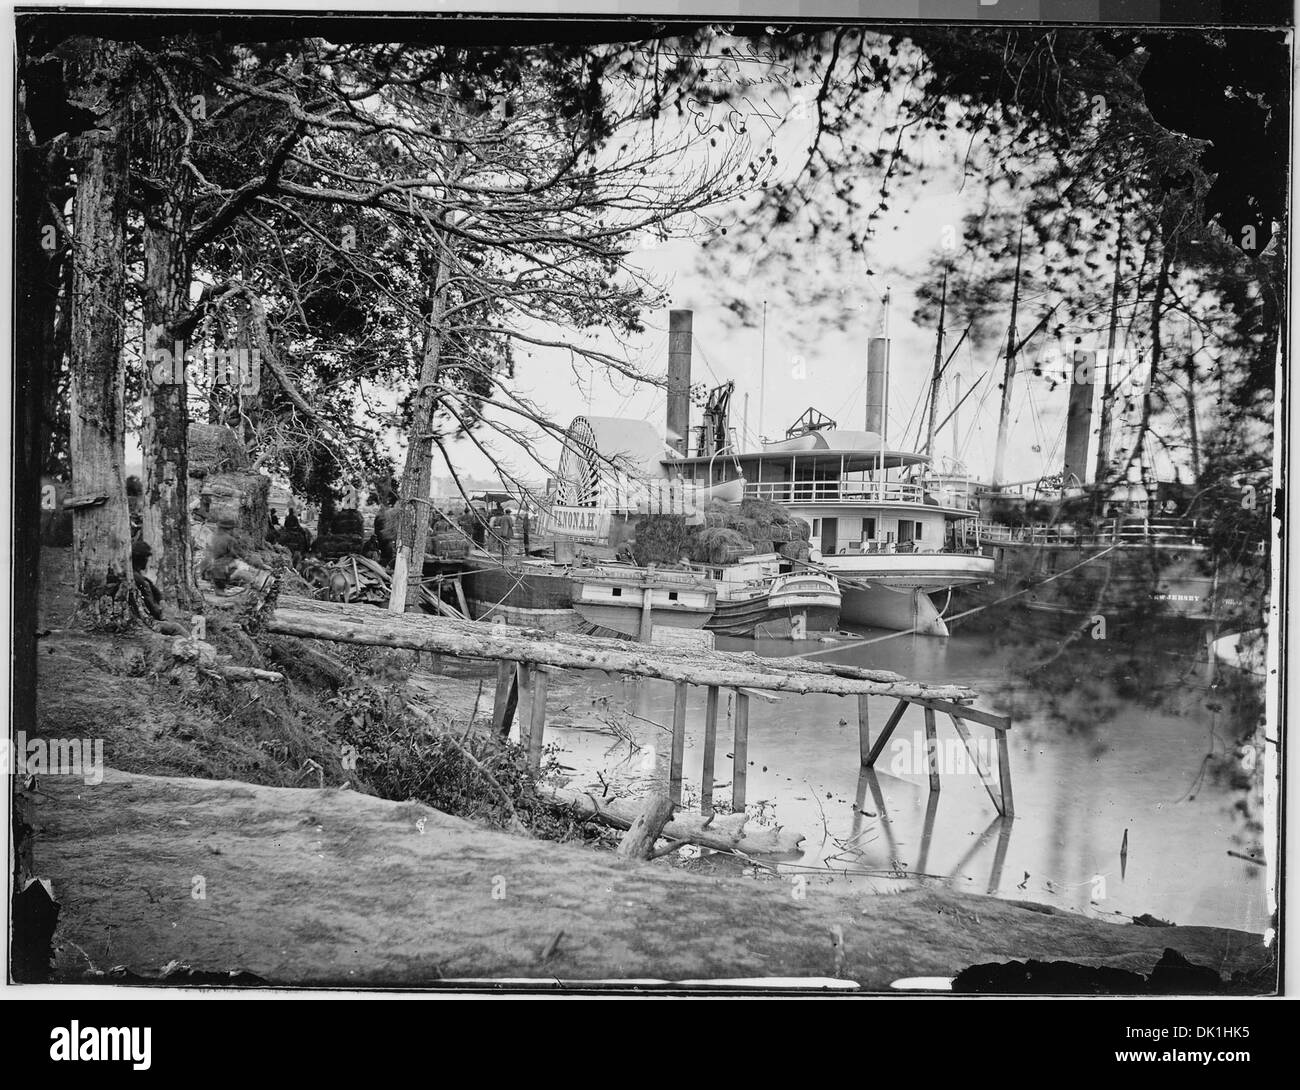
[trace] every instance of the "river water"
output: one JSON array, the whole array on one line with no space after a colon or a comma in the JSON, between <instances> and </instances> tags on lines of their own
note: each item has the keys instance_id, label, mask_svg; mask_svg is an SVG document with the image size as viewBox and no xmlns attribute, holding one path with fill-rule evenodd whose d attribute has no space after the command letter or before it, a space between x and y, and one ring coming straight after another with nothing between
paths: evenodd
<instances>
[{"instance_id":1,"label":"river water","mask_svg":"<svg viewBox=\"0 0 1300 1090\"><path fill-rule=\"evenodd\" d=\"M1248 827L1246 813L1258 815L1258 798L1242 809L1249 777L1231 775L1239 733L1221 683L1198 652L1186 647L1057 644L1040 640L1000 646L990 634L967 633L943 639L904 636L825 647L787 641L719 640L719 648L779 656L816 650L820 659L895 671L914 680L966 684L981 693L977 705L1015 717L1010 742L1016 817L1001 820L946 716L936 717L944 773L939 794L929 793L921 709L910 707L872 773L860 770L856 700L816 695L750 700L748 810L758 822L775 822L805 834L802 855L778 863L793 884L885 893L932 882L1118 920L1144 913L1176 923L1263 931L1269 924L1268 871L1229 852L1260 857L1258 830ZM666 682L575 674L548 718L547 738L578 788L611 783L620 793L637 793L666 775L674 688ZM685 760L686 806L699 806L705 689L691 687ZM724 691L718 731L715 802L724 810L731 799L731 706ZM872 697L869 709L873 731L879 731L896 702ZM708 853L695 866L748 871L744 863ZM1030 679L1018 674L1030 660L1046 664ZM977 745L993 731L970 722Z\"/></svg>"}]
</instances>

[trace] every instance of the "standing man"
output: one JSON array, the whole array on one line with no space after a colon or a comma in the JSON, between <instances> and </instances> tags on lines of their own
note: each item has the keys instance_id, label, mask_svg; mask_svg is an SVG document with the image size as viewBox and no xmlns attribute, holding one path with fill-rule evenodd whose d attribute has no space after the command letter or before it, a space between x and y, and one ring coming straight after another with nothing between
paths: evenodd
<instances>
[{"instance_id":1,"label":"standing man","mask_svg":"<svg viewBox=\"0 0 1300 1090\"><path fill-rule=\"evenodd\" d=\"M530 546L531 517L529 508L526 505L521 507L519 515L519 522L522 540L523 551L526 556L529 552Z\"/></svg>"}]
</instances>

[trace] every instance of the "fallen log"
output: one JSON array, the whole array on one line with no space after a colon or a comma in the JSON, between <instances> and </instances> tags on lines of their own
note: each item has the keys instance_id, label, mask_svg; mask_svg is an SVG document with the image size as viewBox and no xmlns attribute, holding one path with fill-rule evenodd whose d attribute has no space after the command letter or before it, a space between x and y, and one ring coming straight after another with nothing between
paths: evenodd
<instances>
[{"instance_id":1,"label":"fallen log","mask_svg":"<svg viewBox=\"0 0 1300 1090\"><path fill-rule=\"evenodd\" d=\"M213 645L202 640L180 637L176 637L170 641L170 653L177 662L190 665L199 673L229 681L253 681L284 682L284 675L280 673L231 663L228 656L221 656Z\"/></svg>"},{"instance_id":2,"label":"fallen log","mask_svg":"<svg viewBox=\"0 0 1300 1090\"><path fill-rule=\"evenodd\" d=\"M747 818L745 814L719 816L715 819L696 814L681 814L665 823L661 831L662 837L720 851L738 851L748 855L798 853L800 844L805 838L802 834L786 831L779 826L746 828ZM577 811L582 815L615 828L630 829L640 814L624 802L599 798L590 793L546 785L538 785L537 790L540 797L556 806Z\"/></svg>"},{"instance_id":3,"label":"fallen log","mask_svg":"<svg viewBox=\"0 0 1300 1090\"><path fill-rule=\"evenodd\" d=\"M273 660L286 668L315 675L334 690L354 682L354 676L343 663L332 656L308 646L301 641L290 642L286 639L276 639L268 642L268 653Z\"/></svg>"},{"instance_id":4,"label":"fallen log","mask_svg":"<svg viewBox=\"0 0 1300 1090\"><path fill-rule=\"evenodd\" d=\"M770 691L942 699L960 703L975 700L975 691L962 685L939 685L910 681L890 672L810 663L806 660L764 660L755 655L705 651L698 648L685 651L618 641L432 617L424 614L392 614L360 606L281 597L266 623L266 629L279 634L377 646L397 647L472 658L505 659L561 668L594 670L730 688L745 687Z\"/></svg>"},{"instance_id":5,"label":"fallen log","mask_svg":"<svg viewBox=\"0 0 1300 1090\"><path fill-rule=\"evenodd\" d=\"M667 793L660 791L649 796L643 808L619 843L616 853L619 857L643 860L650 858L656 843L673 813L673 805Z\"/></svg>"},{"instance_id":6,"label":"fallen log","mask_svg":"<svg viewBox=\"0 0 1300 1090\"><path fill-rule=\"evenodd\" d=\"M261 681L278 683L284 681L284 675L277 672L250 667L219 663L212 667L199 667L206 672L213 673L227 681Z\"/></svg>"}]
</instances>

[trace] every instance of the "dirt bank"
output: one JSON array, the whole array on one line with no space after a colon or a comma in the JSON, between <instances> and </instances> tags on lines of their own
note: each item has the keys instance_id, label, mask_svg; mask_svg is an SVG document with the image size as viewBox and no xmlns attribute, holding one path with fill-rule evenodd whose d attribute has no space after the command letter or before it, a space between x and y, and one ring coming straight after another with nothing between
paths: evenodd
<instances>
[{"instance_id":1,"label":"dirt bank","mask_svg":"<svg viewBox=\"0 0 1300 1090\"><path fill-rule=\"evenodd\" d=\"M836 977L878 990L905 976L951 976L972 963L1057 958L1148 973L1168 947L1223 974L1258 969L1268 961L1260 936L1213 928L1115 925L999 900L928 889L888 896L843 896L809 885L801 901L789 880L694 876L661 862L628 864L604 853L486 830L419 804L390 802L345 790L275 788L223 781L147 777L112 771L94 788L71 778L47 778L20 801L33 829L33 871L49 879L62 909L54 943L58 981L99 980L117 966L154 979L172 962L219 974L239 969L276 984L425 985L456 977L679 980L745 977ZM843 934L843 960L838 964L831 930Z\"/></svg>"}]
</instances>

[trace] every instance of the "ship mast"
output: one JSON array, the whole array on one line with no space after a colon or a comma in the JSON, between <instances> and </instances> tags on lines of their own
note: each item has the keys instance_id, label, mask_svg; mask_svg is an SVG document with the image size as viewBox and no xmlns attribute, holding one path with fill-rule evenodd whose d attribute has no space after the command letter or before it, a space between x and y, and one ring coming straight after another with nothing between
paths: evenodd
<instances>
[{"instance_id":1,"label":"ship mast","mask_svg":"<svg viewBox=\"0 0 1300 1090\"><path fill-rule=\"evenodd\" d=\"M1123 216L1121 212L1118 231L1110 311L1107 347L1101 404L1100 435L1093 481L1104 488L1107 484L1109 475L1112 420L1112 402L1114 397L1113 372L1117 338L1118 316L1123 238Z\"/></svg>"},{"instance_id":2,"label":"ship mast","mask_svg":"<svg viewBox=\"0 0 1300 1090\"><path fill-rule=\"evenodd\" d=\"M927 457L932 457L936 427L936 416L943 363L943 348L947 271L945 268L941 289L941 297L935 353L929 396L929 407L926 442L924 452Z\"/></svg>"},{"instance_id":3,"label":"ship mast","mask_svg":"<svg viewBox=\"0 0 1300 1090\"><path fill-rule=\"evenodd\" d=\"M1022 222L1017 247L1017 252L1006 354L1006 359L994 463L992 484L997 488L1001 485L1004 474L1004 467L1011 400L1012 381L1016 366L1017 338L1017 317L1023 246L1023 226Z\"/></svg>"}]
</instances>

